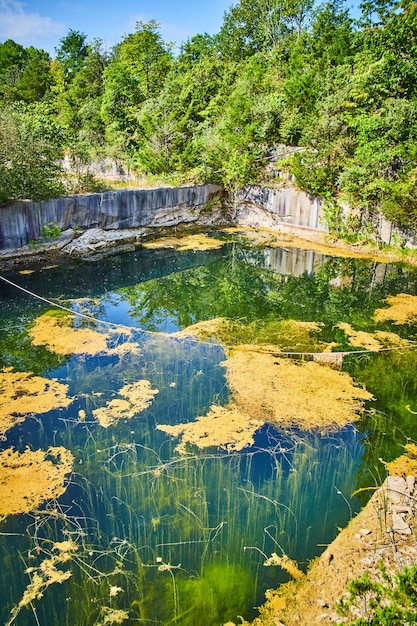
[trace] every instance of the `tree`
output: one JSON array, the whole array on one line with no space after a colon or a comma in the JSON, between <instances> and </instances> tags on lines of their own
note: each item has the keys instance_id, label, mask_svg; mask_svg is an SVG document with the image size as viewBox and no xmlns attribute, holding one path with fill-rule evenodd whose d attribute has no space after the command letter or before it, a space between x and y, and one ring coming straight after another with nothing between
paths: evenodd
<instances>
[{"instance_id":1,"label":"tree","mask_svg":"<svg viewBox=\"0 0 417 626\"><path fill-rule=\"evenodd\" d=\"M21 199L39 200L62 194L64 190L60 162L64 140L64 135L58 124L46 116L42 106L29 106L17 105L0 109L0 203L6 203Z\"/></svg>"},{"instance_id":2,"label":"tree","mask_svg":"<svg viewBox=\"0 0 417 626\"><path fill-rule=\"evenodd\" d=\"M118 57L121 63L125 65L137 78L145 98L153 97L162 88L167 72L171 69L173 61L171 51L171 46L164 43L158 32L160 26L154 19L146 23L140 21L136 23L136 29L135 33L127 35L118 47Z\"/></svg>"},{"instance_id":3,"label":"tree","mask_svg":"<svg viewBox=\"0 0 417 626\"><path fill-rule=\"evenodd\" d=\"M107 64L107 56L102 49L102 41L94 40L87 48L87 54L81 67L69 83L65 79L65 69L60 63L54 62L52 69L52 74L54 78L54 84L52 89L54 94L54 105L59 121L71 132L73 139L73 143L82 140L86 148L95 150L104 144L104 124L100 112L104 87L104 71Z\"/></svg>"},{"instance_id":4,"label":"tree","mask_svg":"<svg viewBox=\"0 0 417 626\"><path fill-rule=\"evenodd\" d=\"M51 60L49 54L43 50L31 47L27 51L27 55L26 62L20 76L17 86L17 94L18 98L28 103L40 101L49 91L52 82L52 78L50 70L51 66Z\"/></svg>"},{"instance_id":5,"label":"tree","mask_svg":"<svg viewBox=\"0 0 417 626\"><path fill-rule=\"evenodd\" d=\"M88 46L86 43L86 34L70 29L66 36L59 41L60 45L56 50L56 60L64 67L65 81L70 83L83 66L88 53Z\"/></svg>"},{"instance_id":6,"label":"tree","mask_svg":"<svg viewBox=\"0 0 417 626\"><path fill-rule=\"evenodd\" d=\"M139 139L137 117L145 100L156 96L162 88L166 77L173 64L173 60L170 47L165 44L157 31L159 25L153 19L150 23L137 22L135 33L125 36L121 43L114 48L110 61L104 72L104 89L101 110L101 114L106 127L106 137L113 150L118 151L122 150L125 154L132 155Z\"/></svg>"},{"instance_id":7,"label":"tree","mask_svg":"<svg viewBox=\"0 0 417 626\"><path fill-rule=\"evenodd\" d=\"M48 53L43 50L32 47L26 48L9 39L5 42L0 44L0 97L3 102L11 102L19 100L23 100L26 102L35 102L43 98L49 89L51 81L50 68L51 61Z\"/></svg>"},{"instance_id":8,"label":"tree","mask_svg":"<svg viewBox=\"0 0 417 626\"><path fill-rule=\"evenodd\" d=\"M269 66L267 59L262 55L255 55L239 65L238 76L232 85L227 87L227 94L218 109L213 109L208 116L201 140L202 144L201 151L202 157L211 178L220 182L228 189L234 191L246 184L256 181L260 171L264 169L266 157L272 145L279 137L279 123L283 104L280 95L275 92L276 87L272 74L266 71Z\"/></svg>"}]
</instances>

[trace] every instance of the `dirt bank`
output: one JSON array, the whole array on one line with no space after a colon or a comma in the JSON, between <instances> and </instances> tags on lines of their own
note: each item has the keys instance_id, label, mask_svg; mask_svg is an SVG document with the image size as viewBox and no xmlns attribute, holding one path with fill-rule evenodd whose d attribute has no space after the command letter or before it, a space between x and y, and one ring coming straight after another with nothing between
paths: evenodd
<instances>
[{"instance_id":1,"label":"dirt bank","mask_svg":"<svg viewBox=\"0 0 417 626\"><path fill-rule=\"evenodd\" d=\"M417 511L415 481L414 477L389 476L381 487L376 491L367 505L349 524L328 547L322 555L313 563L305 576L281 586L278 590L271 590L266 593L266 602L260 609L260 616L253 621L251 626L313 626L317 624L325 624L349 622L359 618L368 620L371 614L368 602L359 601L344 615L337 614L336 605L340 598L349 599L347 588L349 581L360 578L367 571L372 582L385 582L379 565L382 561L389 576L395 575L406 566L410 567L416 563L417 555L417 543L414 530Z\"/></svg>"}]
</instances>

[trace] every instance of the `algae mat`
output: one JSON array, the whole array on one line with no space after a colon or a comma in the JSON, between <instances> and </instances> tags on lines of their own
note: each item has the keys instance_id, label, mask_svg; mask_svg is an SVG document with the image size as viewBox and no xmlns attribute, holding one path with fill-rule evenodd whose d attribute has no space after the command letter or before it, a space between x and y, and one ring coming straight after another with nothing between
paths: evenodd
<instances>
[{"instance_id":1,"label":"algae mat","mask_svg":"<svg viewBox=\"0 0 417 626\"><path fill-rule=\"evenodd\" d=\"M74 458L71 452L61 447L52 447L45 451L40 450L32 451L28 449L21 453L8 449L0 453L0 480L1 484L0 511L0 521L11 514L27 513L35 509L45 501L57 498L65 492L65 478L72 470Z\"/></svg>"}]
</instances>

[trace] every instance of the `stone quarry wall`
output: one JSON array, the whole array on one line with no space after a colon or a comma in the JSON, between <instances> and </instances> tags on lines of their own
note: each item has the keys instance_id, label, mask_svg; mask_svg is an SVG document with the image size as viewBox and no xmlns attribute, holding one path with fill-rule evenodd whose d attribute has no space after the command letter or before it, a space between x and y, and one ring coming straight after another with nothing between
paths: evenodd
<instances>
[{"instance_id":1,"label":"stone quarry wall","mask_svg":"<svg viewBox=\"0 0 417 626\"><path fill-rule=\"evenodd\" d=\"M324 232L328 231L325 216L324 203L322 199L298 190L292 186L277 188L271 188L259 186L249 186L238 191L233 198L234 210L234 224L239 225L251 226L257 228L279 228L279 230L316 230ZM405 231L398 228L380 214L364 213L362 217L362 226L371 225L376 238L386 244L400 244L410 247L417 247L417 235L411 231ZM345 206L344 211L346 218L349 212L349 207Z\"/></svg>"},{"instance_id":2,"label":"stone quarry wall","mask_svg":"<svg viewBox=\"0 0 417 626\"><path fill-rule=\"evenodd\" d=\"M56 224L63 232L70 229L95 230L96 245L102 240L103 246L112 239L121 239L123 230L127 236L127 229L143 229L133 234L132 246L137 245L139 239L149 234L152 229L193 224L197 226L229 224L284 230L308 230L327 231L323 202L320 198L299 191L291 186L278 188L255 186L243 188L231 197L226 197L221 186L208 184L182 187L161 187L149 189L129 189L110 192L62 197L43 202L21 201L0 209L0 251L17 250L42 237L42 227L51 223ZM400 231L380 216L376 216L373 226L381 241L385 243L401 242L410 246L417 245L415 234ZM372 216L368 216L367 220L372 221Z\"/></svg>"},{"instance_id":3,"label":"stone quarry wall","mask_svg":"<svg viewBox=\"0 0 417 626\"><path fill-rule=\"evenodd\" d=\"M234 210L234 222L238 225L269 228L279 227L281 229L292 226L323 231L328 231L324 217L323 204L320 198L309 195L293 187L271 188L259 186L248 186L237 192L233 198Z\"/></svg>"},{"instance_id":4,"label":"stone quarry wall","mask_svg":"<svg viewBox=\"0 0 417 626\"><path fill-rule=\"evenodd\" d=\"M161 187L149 189L136 189L62 197L40 202L20 201L4 208L0 208L0 250L22 247L42 236L42 229L45 224L54 223L63 231L71 228L84 230L94 228L110 230L143 227L160 227L174 226L184 223L197 222L202 213L211 213L215 205L219 203L223 193L222 187L215 185L197 185L176 188L168 187Z\"/></svg>"}]
</instances>

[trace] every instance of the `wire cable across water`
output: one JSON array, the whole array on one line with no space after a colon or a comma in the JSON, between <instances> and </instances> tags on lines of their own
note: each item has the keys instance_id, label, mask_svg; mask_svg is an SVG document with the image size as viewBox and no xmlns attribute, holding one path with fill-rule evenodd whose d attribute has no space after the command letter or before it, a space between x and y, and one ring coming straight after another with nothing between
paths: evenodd
<instances>
[{"instance_id":1,"label":"wire cable across water","mask_svg":"<svg viewBox=\"0 0 417 626\"><path fill-rule=\"evenodd\" d=\"M301 352L277 351L277 356L287 356L304 358L305 357L310 357L319 359L323 361L334 362L342 360L346 356L356 354L373 354L385 351L394 351L416 349L417 344L412 344L405 346L382 347L377 350L364 349L358 350L334 352ZM152 335L159 334L148 330L143 329L139 327L133 327L99 319L94 317L71 309L35 293L0 275L0 279L6 283L23 292L52 306L68 312L73 315L78 316L96 323L105 325L116 328L123 328L129 331L135 330ZM167 338L170 338L168 333ZM176 341L179 338L175 337Z\"/></svg>"}]
</instances>

